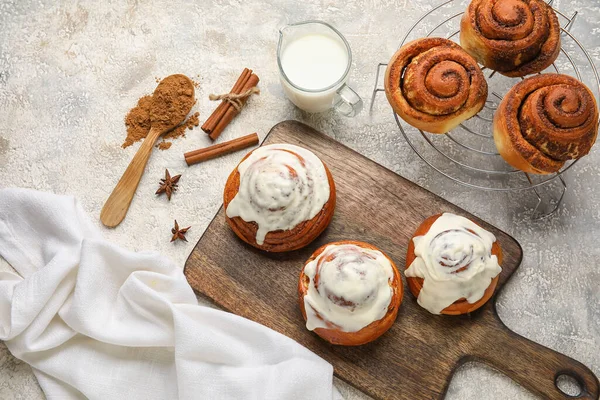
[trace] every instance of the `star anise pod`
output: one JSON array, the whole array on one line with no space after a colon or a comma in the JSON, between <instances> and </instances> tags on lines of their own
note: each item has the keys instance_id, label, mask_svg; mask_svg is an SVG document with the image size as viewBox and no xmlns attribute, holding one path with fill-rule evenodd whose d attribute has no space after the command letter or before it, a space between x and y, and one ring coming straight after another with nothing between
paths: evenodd
<instances>
[{"instance_id":1,"label":"star anise pod","mask_svg":"<svg viewBox=\"0 0 600 400\"><path fill-rule=\"evenodd\" d=\"M178 239L182 240L187 242L185 235L190 228L192 227L190 225L189 227L180 229L178 224L176 220L175 220L174 224L174 228L170 229L173 235L171 241L172 242Z\"/></svg>"},{"instance_id":2,"label":"star anise pod","mask_svg":"<svg viewBox=\"0 0 600 400\"><path fill-rule=\"evenodd\" d=\"M170 201L172 193L176 191L178 186L177 183L182 175L178 175L171 177L167 168L165 171L165 178L161 180L160 186L158 190L157 190L155 194L159 195L165 192L169 201Z\"/></svg>"}]
</instances>

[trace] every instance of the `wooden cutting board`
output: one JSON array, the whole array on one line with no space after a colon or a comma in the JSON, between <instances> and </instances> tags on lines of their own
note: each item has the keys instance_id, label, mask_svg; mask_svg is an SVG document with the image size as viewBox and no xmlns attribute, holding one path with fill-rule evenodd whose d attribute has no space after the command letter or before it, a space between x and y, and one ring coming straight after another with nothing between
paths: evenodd
<instances>
[{"instance_id":1,"label":"wooden cutting board","mask_svg":"<svg viewBox=\"0 0 600 400\"><path fill-rule=\"evenodd\" d=\"M351 239L372 243L384 251L403 269L408 241L417 227L428 216L447 211L459 214L478 222L494 234L505 252L497 294L522 261L522 250L518 242L507 234L309 127L296 121L285 121L273 127L264 143L290 143L310 149L325 162L333 174L337 191L337 205L332 223L320 237L305 249L282 254L271 254L257 250L238 239L227 225L222 207L187 260L185 271L188 281L195 290L208 296L225 309L265 325L294 339L333 364L336 376L374 397L382 399L432 399L443 398L455 369L467 361L479 361L496 368L536 394L551 399L574 398L564 395L555 385L556 376L567 374L575 378L583 388L582 398L598 399L599 387L598 380L590 370L579 362L520 336L508 329L500 320L495 309L495 298L472 314L458 317L432 315L418 305L405 284L404 298L396 322L390 330L375 342L357 347L333 346L306 330L297 302L297 281L302 265L315 249L328 242Z\"/></svg>"}]
</instances>

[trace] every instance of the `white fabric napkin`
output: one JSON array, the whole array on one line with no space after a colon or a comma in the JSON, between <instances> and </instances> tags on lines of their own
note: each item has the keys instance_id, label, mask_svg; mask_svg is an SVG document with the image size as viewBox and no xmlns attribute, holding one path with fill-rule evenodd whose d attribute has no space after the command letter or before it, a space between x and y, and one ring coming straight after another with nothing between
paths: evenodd
<instances>
[{"instance_id":1,"label":"white fabric napkin","mask_svg":"<svg viewBox=\"0 0 600 400\"><path fill-rule=\"evenodd\" d=\"M332 366L294 341L261 325L232 314L200 306L181 269L168 259L154 252L136 253L122 249L105 241L74 198L21 189L2 189L0 193L0 254L18 273L0 272L0 336L14 356L30 364L47 398L133 399L330 399L340 396L332 384Z\"/></svg>"}]
</instances>

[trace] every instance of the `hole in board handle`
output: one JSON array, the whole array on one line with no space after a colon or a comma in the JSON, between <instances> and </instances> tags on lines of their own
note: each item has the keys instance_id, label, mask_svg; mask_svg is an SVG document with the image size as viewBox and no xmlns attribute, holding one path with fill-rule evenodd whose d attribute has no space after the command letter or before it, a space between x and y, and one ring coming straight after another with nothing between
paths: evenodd
<instances>
[{"instance_id":1,"label":"hole in board handle","mask_svg":"<svg viewBox=\"0 0 600 400\"><path fill-rule=\"evenodd\" d=\"M555 385L559 391L569 397L578 398L583 392L583 384L582 380L573 373L564 371L565 372L559 372L555 377Z\"/></svg>"}]
</instances>

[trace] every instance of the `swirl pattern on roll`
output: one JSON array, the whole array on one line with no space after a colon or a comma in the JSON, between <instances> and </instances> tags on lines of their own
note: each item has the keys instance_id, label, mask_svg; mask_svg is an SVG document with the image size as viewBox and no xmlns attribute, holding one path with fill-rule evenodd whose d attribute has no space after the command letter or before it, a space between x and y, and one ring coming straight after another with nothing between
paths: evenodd
<instances>
[{"instance_id":1,"label":"swirl pattern on roll","mask_svg":"<svg viewBox=\"0 0 600 400\"><path fill-rule=\"evenodd\" d=\"M492 246L496 239L494 235L466 218L448 213L443 213L433 224L425 235L413 238L416 258L405 272L406 278L423 278L423 286L418 296L418 303L432 313L439 314L448 306L463 298L470 303L475 303L481 299L492 281L501 271L497 256L492 254Z\"/></svg>"},{"instance_id":2,"label":"swirl pattern on roll","mask_svg":"<svg viewBox=\"0 0 600 400\"><path fill-rule=\"evenodd\" d=\"M543 74L524 80L512 88L502 101L494 117L494 137L498 150L508 163L527 172L542 173L550 173L558 171L567 160L577 159L589 153L598 133L598 110L594 96L586 86L576 79L569 76L556 74Z\"/></svg>"},{"instance_id":3,"label":"swirl pattern on roll","mask_svg":"<svg viewBox=\"0 0 600 400\"><path fill-rule=\"evenodd\" d=\"M257 244L262 245L269 232L295 230L291 234L300 240L314 228L314 224L307 223L320 213L330 198L330 177L322 161L310 151L297 146L286 144L276 144L261 147L252 152L237 168L239 175L239 187L235 196L228 202L226 190L226 214L229 219L239 217L246 222L254 222L257 226L255 239ZM245 227L239 223L236 228L242 231ZM285 236L277 240L292 240Z\"/></svg>"},{"instance_id":4,"label":"swirl pattern on roll","mask_svg":"<svg viewBox=\"0 0 600 400\"><path fill-rule=\"evenodd\" d=\"M552 64L558 56L560 49L560 27L558 19L552 8L542 0L472 0L461 21L460 41L463 48L485 66L497 71L506 76L517 77L540 72Z\"/></svg>"},{"instance_id":5,"label":"swirl pattern on roll","mask_svg":"<svg viewBox=\"0 0 600 400\"><path fill-rule=\"evenodd\" d=\"M455 127L461 122L471 117L481 110L487 97L487 84L476 61L459 46L450 40L439 38L424 38L406 44L394 55L387 68L385 86L386 94L390 103L398 115L415 127L434 133L444 133Z\"/></svg>"},{"instance_id":6,"label":"swirl pattern on roll","mask_svg":"<svg viewBox=\"0 0 600 400\"><path fill-rule=\"evenodd\" d=\"M316 258L308 263L304 269L305 276L309 279L307 292L304 299L307 321L307 329L312 330L319 328L335 329L346 332L356 332L374 322L383 318L386 314L394 293L393 289L395 276L392 265L386 256L378 250L361 247L355 244L330 244Z\"/></svg>"}]
</instances>

